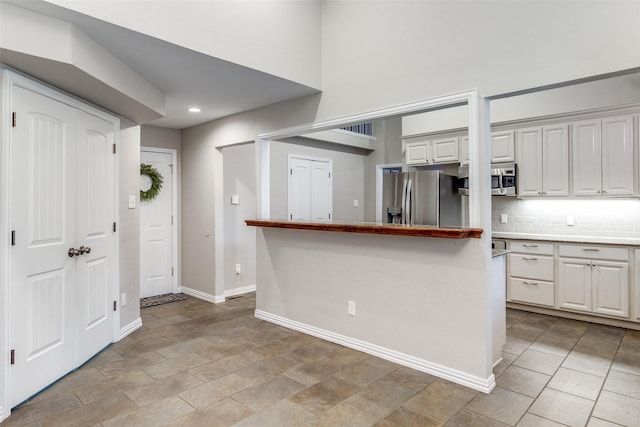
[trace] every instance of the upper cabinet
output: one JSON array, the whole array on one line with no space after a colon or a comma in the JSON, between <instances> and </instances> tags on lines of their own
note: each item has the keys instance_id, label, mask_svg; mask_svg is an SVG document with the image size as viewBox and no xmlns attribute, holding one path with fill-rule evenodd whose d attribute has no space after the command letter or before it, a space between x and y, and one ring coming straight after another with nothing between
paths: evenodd
<instances>
[{"instance_id":1,"label":"upper cabinet","mask_svg":"<svg viewBox=\"0 0 640 427\"><path fill-rule=\"evenodd\" d=\"M561 124L518 129L517 136L518 195L522 197L559 196L569 196L569 153L568 124Z\"/></svg>"},{"instance_id":2,"label":"upper cabinet","mask_svg":"<svg viewBox=\"0 0 640 427\"><path fill-rule=\"evenodd\" d=\"M412 166L427 165L449 163L457 163L459 159L458 151L459 137L448 137L446 138L433 139L419 138L405 139L405 156L406 164Z\"/></svg>"},{"instance_id":3,"label":"upper cabinet","mask_svg":"<svg viewBox=\"0 0 640 427\"><path fill-rule=\"evenodd\" d=\"M492 135L491 145L492 149L491 154L491 163L514 162L515 160L515 155L514 130L509 130L507 131L500 131L492 132L491 137ZM466 136L460 139L460 161L461 165L469 165L469 138Z\"/></svg>"},{"instance_id":4,"label":"upper cabinet","mask_svg":"<svg viewBox=\"0 0 640 427\"><path fill-rule=\"evenodd\" d=\"M573 196L631 196L636 194L634 182L634 151L633 120L632 116L617 116L602 119L588 120L573 123L572 159L573 173Z\"/></svg>"}]
</instances>

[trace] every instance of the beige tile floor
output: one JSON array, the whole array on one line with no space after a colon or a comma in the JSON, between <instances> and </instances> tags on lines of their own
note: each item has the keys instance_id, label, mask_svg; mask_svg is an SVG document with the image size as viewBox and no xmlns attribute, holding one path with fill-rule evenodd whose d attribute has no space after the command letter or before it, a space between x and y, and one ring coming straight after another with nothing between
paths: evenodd
<instances>
[{"instance_id":1,"label":"beige tile floor","mask_svg":"<svg viewBox=\"0 0 640 427\"><path fill-rule=\"evenodd\" d=\"M640 426L640 332L597 325L511 310L507 314L508 335L502 363L496 367L497 387L489 394L484 394L408 368L253 318L255 295L250 294L216 305L192 299L142 310L144 327L106 349L80 369L72 373L16 409L2 426L97 426L350 426L578 426Z\"/></svg>"}]
</instances>

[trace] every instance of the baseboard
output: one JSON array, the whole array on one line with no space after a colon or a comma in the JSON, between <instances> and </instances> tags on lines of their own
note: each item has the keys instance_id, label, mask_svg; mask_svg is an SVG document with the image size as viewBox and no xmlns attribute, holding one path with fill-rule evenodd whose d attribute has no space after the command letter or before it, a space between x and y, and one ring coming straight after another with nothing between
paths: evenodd
<instances>
[{"instance_id":1,"label":"baseboard","mask_svg":"<svg viewBox=\"0 0 640 427\"><path fill-rule=\"evenodd\" d=\"M472 375L390 349L335 333L265 312L261 310L255 310L255 317L273 323L295 330L332 342L408 367L424 372L485 393L490 393L496 385L494 374L485 379Z\"/></svg>"},{"instance_id":2,"label":"baseboard","mask_svg":"<svg viewBox=\"0 0 640 427\"><path fill-rule=\"evenodd\" d=\"M234 296L240 295L256 291L256 284L227 290L224 293L224 297L227 298Z\"/></svg>"},{"instance_id":3,"label":"baseboard","mask_svg":"<svg viewBox=\"0 0 640 427\"><path fill-rule=\"evenodd\" d=\"M120 333L119 336L118 341L124 338L139 328L143 326L143 324L141 318L139 317L131 323L120 329Z\"/></svg>"},{"instance_id":4,"label":"baseboard","mask_svg":"<svg viewBox=\"0 0 640 427\"><path fill-rule=\"evenodd\" d=\"M209 302L216 304L226 301L224 296L217 296L183 286L181 288L181 292L187 295Z\"/></svg>"}]
</instances>

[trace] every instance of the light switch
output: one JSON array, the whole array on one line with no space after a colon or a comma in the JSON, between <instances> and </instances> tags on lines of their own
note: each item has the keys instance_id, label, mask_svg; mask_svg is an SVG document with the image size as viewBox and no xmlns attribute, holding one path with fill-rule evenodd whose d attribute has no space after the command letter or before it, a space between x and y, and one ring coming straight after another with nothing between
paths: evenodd
<instances>
[{"instance_id":1,"label":"light switch","mask_svg":"<svg viewBox=\"0 0 640 427\"><path fill-rule=\"evenodd\" d=\"M354 207L358 207L359 205L359 200L355 199L353 201L353 205Z\"/></svg>"},{"instance_id":2,"label":"light switch","mask_svg":"<svg viewBox=\"0 0 640 427\"><path fill-rule=\"evenodd\" d=\"M239 205L239 195L232 195L231 198L231 204L234 205Z\"/></svg>"},{"instance_id":3,"label":"light switch","mask_svg":"<svg viewBox=\"0 0 640 427\"><path fill-rule=\"evenodd\" d=\"M128 198L128 208L130 209L134 209L136 206L136 199L135 195L129 195Z\"/></svg>"},{"instance_id":4,"label":"light switch","mask_svg":"<svg viewBox=\"0 0 640 427\"><path fill-rule=\"evenodd\" d=\"M568 214L566 222L568 226L574 226L575 224L574 220L574 216Z\"/></svg>"},{"instance_id":5,"label":"light switch","mask_svg":"<svg viewBox=\"0 0 640 427\"><path fill-rule=\"evenodd\" d=\"M502 224L506 224L508 221L508 214L506 213L501 213L500 216L500 223Z\"/></svg>"}]
</instances>

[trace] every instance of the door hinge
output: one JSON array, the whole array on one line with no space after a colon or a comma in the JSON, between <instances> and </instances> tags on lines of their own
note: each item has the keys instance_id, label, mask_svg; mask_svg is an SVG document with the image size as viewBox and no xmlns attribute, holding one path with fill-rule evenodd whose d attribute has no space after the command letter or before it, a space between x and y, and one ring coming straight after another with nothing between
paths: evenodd
<instances>
[{"instance_id":1,"label":"door hinge","mask_svg":"<svg viewBox=\"0 0 640 427\"><path fill-rule=\"evenodd\" d=\"M12 230L11 233L11 246L15 246L16 243L15 236L16 235L15 230Z\"/></svg>"},{"instance_id":2,"label":"door hinge","mask_svg":"<svg viewBox=\"0 0 640 427\"><path fill-rule=\"evenodd\" d=\"M17 120L17 116L16 112L12 112L12 127L16 127L17 123L16 125Z\"/></svg>"},{"instance_id":3,"label":"door hinge","mask_svg":"<svg viewBox=\"0 0 640 427\"><path fill-rule=\"evenodd\" d=\"M329 172L328 177L331 178L331 173L330 174Z\"/></svg>"},{"instance_id":4,"label":"door hinge","mask_svg":"<svg viewBox=\"0 0 640 427\"><path fill-rule=\"evenodd\" d=\"M291 168L290 171L290 175L293 175L293 172Z\"/></svg>"},{"instance_id":5,"label":"door hinge","mask_svg":"<svg viewBox=\"0 0 640 427\"><path fill-rule=\"evenodd\" d=\"M15 364L15 349L11 349L10 354L10 364L13 365Z\"/></svg>"},{"instance_id":6,"label":"door hinge","mask_svg":"<svg viewBox=\"0 0 640 427\"><path fill-rule=\"evenodd\" d=\"M117 311L117 301L114 300L113 303L113 311Z\"/></svg>"},{"instance_id":7,"label":"door hinge","mask_svg":"<svg viewBox=\"0 0 640 427\"><path fill-rule=\"evenodd\" d=\"M172 214L171 219L171 225L175 224L174 223L174 218Z\"/></svg>"},{"instance_id":8,"label":"door hinge","mask_svg":"<svg viewBox=\"0 0 640 427\"><path fill-rule=\"evenodd\" d=\"M113 154L116 154L117 150L116 149L116 145L115 143L113 144L112 145Z\"/></svg>"},{"instance_id":9,"label":"door hinge","mask_svg":"<svg viewBox=\"0 0 640 427\"><path fill-rule=\"evenodd\" d=\"M171 275L173 278L174 274L174 269L172 266L171 271Z\"/></svg>"},{"instance_id":10,"label":"door hinge","mask_svg":"<svg viewBox=\"0 0 640 427\"><path fill-rule=\"evenodd\" d=\"M329 213L328 216L329 219L331 219L331 213Z\"/></svg>"},{"instance_id":11,"label":"door hinge","mask_svg":"<svg viewBox=\"0 0 640 427\"><path fill-rule=\"evenodd\" d=\"M113 232L116 232L117 227L116 226L116 222L113 222Z\"/></svg>"},{"instance_id":12,"label":"door hinge","mask_svg":"<svg viewBox=\"0 0 640 427\"><path fill-rule=\"evenodd\" d=\"M292 214L290 214L290 218L292 221L293 217Z\"/></svg>"}]
</instances>

